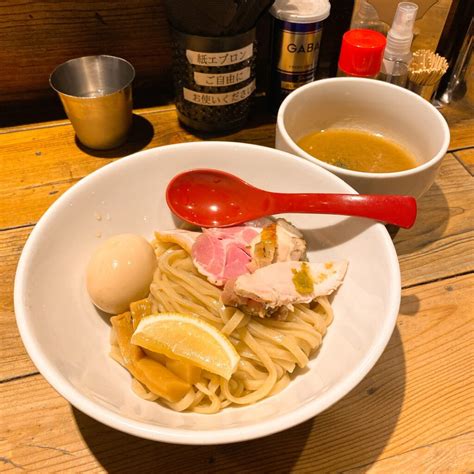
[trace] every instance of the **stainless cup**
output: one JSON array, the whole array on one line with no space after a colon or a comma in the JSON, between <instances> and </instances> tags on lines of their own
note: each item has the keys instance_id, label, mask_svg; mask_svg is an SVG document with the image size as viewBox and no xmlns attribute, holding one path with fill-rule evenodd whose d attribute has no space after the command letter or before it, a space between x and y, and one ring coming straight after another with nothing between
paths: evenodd
<instances>
[{"instance_id":1,"label":"stainless cup","mask_svg":"<svg viewBox=\"0 0 474 474\"><path fill-rule=\"evenodd\" d=\"M68 117L72 124L78 138L84 145L92 149L103 150L109 149L119 146L125 141L132 122L132 99L131 84L135 75L134 67L125 60L117 57L104 55L77 58L70 60L58 66L52 73L50 77L50 85L58 93Z\"/></svg>"}]
</instances>

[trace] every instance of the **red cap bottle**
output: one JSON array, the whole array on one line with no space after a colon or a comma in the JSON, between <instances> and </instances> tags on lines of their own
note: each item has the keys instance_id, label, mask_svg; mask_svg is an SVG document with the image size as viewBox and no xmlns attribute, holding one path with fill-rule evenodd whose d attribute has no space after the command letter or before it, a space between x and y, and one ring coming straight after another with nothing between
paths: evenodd
<instances>
[{"instance_id":1,"label":"red cap bottle","mask_svg":"<svg viewBox=\"0 0 474 474\"><path fill-rule=\"evenodd\" d=\"M386 44L386 39L384 35L376 31L363 29L354 29L346 32L343 36L341 49L338 63L339 71L343 75L371 78L375 78L380 71L384 51Z\"/></svg>"}]
</instances>

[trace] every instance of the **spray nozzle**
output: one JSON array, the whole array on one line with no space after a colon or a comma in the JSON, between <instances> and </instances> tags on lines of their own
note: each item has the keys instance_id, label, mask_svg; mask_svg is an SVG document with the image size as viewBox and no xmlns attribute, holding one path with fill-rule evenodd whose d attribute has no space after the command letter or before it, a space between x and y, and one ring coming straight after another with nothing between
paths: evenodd
<instances>
[{"instance_id":1,"label":"spray nozzle","mask_svg":"<svg viewBox=\"0 0 474 474\"><path fill-rule=\"evenodd\" d=\"M392 25L390 30L390 34L399 39L409 38L411 39L413 35L413 29L417 14L418 9L418 5L414 3L410 2L402 2L398 4L398 5Z\"/></svg>"},{"instance_id":2,"label":"spray nozzle","mask_svg":"<svg viewBox=\"0 0 474 474\"><path fill-rule=\"evenodd\" d=\"M392 25L387 35L387 45L385 51L385 55L394 55L402 58L410 53L413 36L413 31L418 9L418 5L412 2L399 2Z\"/></svg>"}]
</instances>

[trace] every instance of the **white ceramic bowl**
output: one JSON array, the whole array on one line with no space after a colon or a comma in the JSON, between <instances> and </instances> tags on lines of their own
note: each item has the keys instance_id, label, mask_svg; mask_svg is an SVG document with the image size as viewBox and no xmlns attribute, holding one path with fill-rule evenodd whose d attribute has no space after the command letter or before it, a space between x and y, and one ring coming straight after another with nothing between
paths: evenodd
<instances>
[{"instance_id":1,"label":"white ceramic bowl","mask_svg":"<svg viewBox=\"0 0 474 474\"><path fill-rule=\"evenodd\" d=\"M287 215L303 231L310 245L310 259L349 259L349 269L344 282L334 299L335 319L324 340L320 353L310 361L309 370L299 374L281 393L251 406L225 409L221 413L210 415L174 412L157 403L142 400L131 391L129 373L109 357L109 325L90 302L86 290L84 272L91 252L103 240L117 233L134 232L151 239L155 229L173 228L175 224L165 202L164 190L171 178L184 170L199 167L220 169L236 174L251 183L270 190L285 192L354 192L349 186L327 171L295 156L265 147L238 143L202 142L166 146L141 152L108 165L81 180L56 201L36 225L21 255L15 281L15 309L19 330L30 357L48 382L75 407L99 421L117 429L140 437L167 442L189 444L216 444L246 440L263 436L291 427L325 410L355 387L376 362L389 340L397 318L400 298L400 277L397 257L391 240L384 226L365 219L312 215Z\"/></svg>"},{"instance_id":2,"label":"white ceramic bowl","mask_svg":"<svg viewBox=\"0 0 474 474\"><path fill-rule=\"evenodd\" d=\"M285 99L279 109L276 130L276 148L297 155L330 171L341 178L362 194L404 194L420 197L433 183L440 165L449 145L450 135L448 126L444 118L435 107L426 100L406 89L384 82L371 79L353 78L333 78L313 82L295 90ZM297 145L298 141L309 133L329 128L357 128L380 134L399 143L414 154L419 164L416 168L400 172L386 173L372 173L353 171L340 168L319 160L306 152Z\"/></svg>"}]
</instances>

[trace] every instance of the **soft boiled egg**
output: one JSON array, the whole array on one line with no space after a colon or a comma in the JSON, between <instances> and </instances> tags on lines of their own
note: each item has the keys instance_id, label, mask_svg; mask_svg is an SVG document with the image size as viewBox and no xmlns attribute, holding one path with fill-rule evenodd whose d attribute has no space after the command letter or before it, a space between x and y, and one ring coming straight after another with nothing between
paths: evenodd
<instances>
[{"instance_id":1,"label":"soft boiled egg","mask_svg":"<svg viewBox=\"0 0 474 474\"><path fill-rule=\"evenodd\" d=\"M141 236L133 234L120 234L110 238L97 248L92 255L86 271L86 285L92 302L100 309L108 313L117 314L127 311L131 302L144 298L148 295L151 282L157 265L154 251L150 243Z\"/></svg>"}]
</instances>

